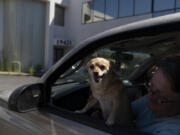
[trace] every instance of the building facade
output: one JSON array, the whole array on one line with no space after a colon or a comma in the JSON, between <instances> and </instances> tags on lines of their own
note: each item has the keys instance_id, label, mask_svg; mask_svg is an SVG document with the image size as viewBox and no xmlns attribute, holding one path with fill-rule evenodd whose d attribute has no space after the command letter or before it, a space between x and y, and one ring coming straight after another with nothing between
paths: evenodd
<instances>
[{"instance_id":1,"label":"building facade","mask_svg":"<svg viewBox=\"0 0 180 135\"><path fill-rule=\"evenodd\" d=\"M180 0L0 0L0 70L14 71L29 72L30 69L34 69L35 71L46 70L50 67L68 51L76 45L89 37L109 29L122 25L145 19L178 12L180 11Z\"/></svg>"}]
</instances>

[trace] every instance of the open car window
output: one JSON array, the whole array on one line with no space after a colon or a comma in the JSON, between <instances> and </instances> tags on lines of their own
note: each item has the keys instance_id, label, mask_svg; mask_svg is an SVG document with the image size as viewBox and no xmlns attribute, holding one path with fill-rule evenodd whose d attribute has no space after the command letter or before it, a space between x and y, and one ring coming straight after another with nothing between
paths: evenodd
<instances>
[{"instance_id":1,"label":"open car window","mask_svg":"<svg viewBox=\"0 0 180 135\"><path fill-rule=\"evenodd\" d=\"M60 110L59 113L63 109L68 114L69 114L68 118L75 119L79 122L92 126L93 124L96 129L104 122L102 120L99 125L99 120L90 120L92 119L89 113L81 115L86 116L82 118L76 117L80 115L78 115L73 112L76 110L82 109L86 104L90 94L89 79L88 72L86 68L87 62L93 58L98 57L102 57L107 59L111 61L115 64L114 68L119 77L127 88L130 99L134 100L144 95L148 92L149 88L149 83L153 75L156 71L157 67L155 65L158 60L172 55L179 54L180 46L178 43L177 36L178 35L175 31L171 33L164 33L156 35L136 37L134 38L123 40L115 40L114 42L99 46L92 52L88 54L81 57L68 67L64 73L59 75L58 79L54 82L51 88L51 94L50 98L51 104ZM103 130L107 130L105 127ZM86 50L91 49L90 47Z\"/></svg>"},{"instance_id":2,"label":"open car window","mask_svg":"<svg viewBox=\"0 0 180 135\"><path fill-rule=\"evenodd\" d=\"M107 47L99 49L92 54L89 55L81 60L78 61L69 68L65 73L61 75L52 88L52 97L53 97L62 92L70 90L71 92L71 88L72 88L79 85L88 84L89 80L88 73L86 67L87 62L93 58L100 57L105 58L111 61L115 64L115 67L114 68L116 72L121 80L126 80L131 73L137 68L145 61L151 57L151 55L150 54L134 51L123 50L123 49L111 46L108 47L110 48Z\"/></svg>"}]
</instances>

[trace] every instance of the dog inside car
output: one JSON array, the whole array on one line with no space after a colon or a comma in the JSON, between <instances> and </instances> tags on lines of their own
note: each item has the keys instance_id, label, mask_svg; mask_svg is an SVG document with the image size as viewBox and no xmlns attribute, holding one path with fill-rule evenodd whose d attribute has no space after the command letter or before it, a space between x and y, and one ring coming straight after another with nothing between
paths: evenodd
<instances>
[{"instance_id":1,"label":"dog inside car","mask_svg":"<svg viewBox=\"0 0 180 135\"><path fill-rule=\"evenodd\" d=\"M76 113L84 113L88 111L90 109L98 104L99 104L103 117L105 121L106 125L111 125L115 124L128 125L131 123L132 118L129 100L126 91L123 86L122 82L118 77L114 69L114 63L104 58L99 57L91 59L87 64L87 67L90 79L90 87L92 94L90 98L85 106L82 110L77 110Z\"/></svg>"}]
</instances>

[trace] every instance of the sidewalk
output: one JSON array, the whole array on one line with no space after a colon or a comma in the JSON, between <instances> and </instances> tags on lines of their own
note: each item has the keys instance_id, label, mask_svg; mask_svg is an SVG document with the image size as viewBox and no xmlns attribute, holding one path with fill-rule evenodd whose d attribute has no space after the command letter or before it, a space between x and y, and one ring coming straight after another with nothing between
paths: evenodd
<instances>
[{"instance_id":1,"label":"sidewalk","mask_svg":"<svg viewBox=\"0 0 180 135\"><path fill-rule=\"evenodd\" d=\"M27 73L17 72L1 72L0 70L0 75L10 75L23 76L29 76L31 75Z\"/></svg>"}]
</instances>

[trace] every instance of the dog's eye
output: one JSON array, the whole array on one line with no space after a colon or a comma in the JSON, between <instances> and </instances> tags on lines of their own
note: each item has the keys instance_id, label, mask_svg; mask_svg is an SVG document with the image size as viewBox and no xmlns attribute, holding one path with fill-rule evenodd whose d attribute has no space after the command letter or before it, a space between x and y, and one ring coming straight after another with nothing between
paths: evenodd
<instances>
[{"instance_id":1,"label":"dog's eye","mask_svg":"<svg viewBox=\"0 0 180 135\"><path fill-rule=\"evenodd\" d=\"M101 70L105 70L105 66L103 65L101 65L100 68Z\"/></svg>"},{"instance_id":2,"label":"dog's eye","mask_svg":"<svg viewBox=\"0 0 180 135\"><path fill-rule=\"evenodd\" d=\"M90 69L94 69L94 65L90 65Z\"/></svg>"}]
</instances>

